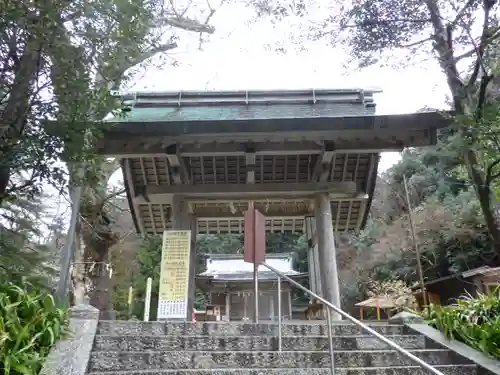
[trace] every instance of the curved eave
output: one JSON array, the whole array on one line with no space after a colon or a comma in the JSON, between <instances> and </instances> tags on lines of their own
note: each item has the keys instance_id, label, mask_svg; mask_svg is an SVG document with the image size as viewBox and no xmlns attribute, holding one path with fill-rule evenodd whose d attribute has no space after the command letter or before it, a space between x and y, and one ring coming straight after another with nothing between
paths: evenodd
<instances>
[{"instance_id":1,"label":"curved eave","mask_svg":"<svg viewBox=\"0 0 500 375\"><path fill-rule=\"evenodd\" d=\"M141 229L141 226L140 226L138 221L132 194L131 191L131 187L128 182L126 178L124 178L124 185L127 199L131 215L132 215L133 223L137 233L140 233L141 235L145 235ZM120 159L120 164L122 171L124 177L126 174L125 159Z\"/></svg>"},{"instance_id":2,"label":"curved eave","mask_svg":"<svg viewBox=\"0 0 500 375\"><path fill-rule=\"evenodd\" d=\"M416 147L434 144L436 140L436 129L448 125L451 121L450 117L436 112L425 112L413 114L403 115L342 117L331 120L329 124L322 123L328 119L322 117L305 119L311 122L312 129L304 125L304 119L289 120L285 119L274 120L276 129L271 129L260 124L258 119L245 120L245 129L238 128L236 121L226 121L225 125L220 121L206 121L212 125L213 137L226 138L217 141L223 146L232 142L246 142L251 138L255 143L258 138L263 145L269 137L275 137L295 145L297 142L293 135L313 138L318 137L324 140L325 135L332 135L332 140L339 148L339 155L343 155L346 159L355 151L360 155L374 154L384 150L399 151L404 147ZM135 186L129 181L139 180L140 170L139 164L145 159L153 166L148 171L150 179L144 186L154 184L151 179L153 175L158 179L158 174L155 170L155 164L159 159L164 159L167 152L166 144L173 143L178 156L189 169L193 164L198 168L199 161L195 151L183 153L183 147L193 147L202 145L192 140L188 141L192 135L195 138L204 135L203 142L212 137L205 137L208 131L200 126L203 121L197 122L184 121L182 122L164 122L162 127L159 123L142 123L140 128L136 129L125 138L114 141L114 148L116 152L108 155L121 155L126 156L121 163L125 178L125 187L127 191L127 197L133 218L134 224L138 232L147 233L159 233L170 228L169 214L171 207L167 201L144 202L140 192L141 186ZM343 231L352 230L361 230L366 224L372 201L376 182L379 160L377 156L373 162L373 172L365 178L363 193L367 192L367 197L359 200L351 200L351 205L357 204L353 212L359 212L354 224L344 226L337 223ZM353 130L356 134L369 140L371 136L378 137L380 142L371 147L367 147L365 143L358 144L359 139L355 137L349 129L356 121L367 121ZM304 211L296 215L288 214L288 210L284 216L281 211L273 215L269 215L271 221L289 215L295 222L289 225L295 232L301 225L300 221L304 216ZM211 229L213 223L212 216L217 217L218 211L214 215L210 211L204 216L200 214L199 228L206 228L205 233L212 233ZM156 134L153 144L132 133L144 131L147 135L146 128L152 126L149 130ZM159 222L149 211L153 210L153 206L165 213L163 223ZM233 231L232 216L220 216L227 221L227 226L222 231ZM168 168L162 166L161 172L169 179L173 179ZM218 157L211 154L202 156L204 161L214 160ZM169 186L164 181L159 186L168 190ZM241 155L229 155L228 158L238 159ZM196 175L194 179L203 180L203 176ZM347 138L338 140L338 133ZM133 151L122 151L127 147L131 147ZM393 139L398 131L401 138ZM145 149L134 148L138 143ZM234 135L235 127L241 135ZM161 137L156 132L166 131ZM299 124L290 124L295 121L301 123L299 132ZM175 140L177 136L182 137L181 141ZM340 146L342 141L346 144L344 148ZM284 138L283 134L287 134L290 139ZM191 188L192 184L182 182ZM260 134L252 133L256 129ZM237 181L241 180L241 176L237 176ZM270 225L271 231L276 226ZM337 204L343 200L339 197ZM167 132L172 138L165 136ZM274 135L268 132L274 130ZM153 219L158 221L152 224ZM314 153L314 158L319 154ZM199 204L205 204L205 200ZM277 158L276 154L271 157ZM269 180L275 181L274 177ZM283 219L281 224L285 225ZM387 141L384 137L389 137Z\"/></svg>"},{"instance_id":3,"label":"curved eave","mask_svg":"<svg viewBox=\"0 0 500 375\"><path fill-rule=\"evenodd\" d=\"M289 116L260 118L256 117L250 118L236 118L230 117L224 118L200 119L200 113L192 114L193 118L183 117L176 113L163 116L163 120L151 121L144 119L138 121L123 121L109 120L109 126L105 132L105 139L128 137L181 137L219 134L221 136L240 134L255 134L290 133L302 135L307 132L334 133L349 131L404 131L442 128L448 126L452 120L437 112L422 112L420 113L389 115L375 115L371 114L351 115L344 113L336 113L322 115L298 117L294 114Z\"/></svg>"},{"instance_id":4,"label":"curved eave","mask_svg":"<svg viewBox=\"0 0 500 375\"><path fill-rule=\"evenodd\" d=\"M251 279L222 279L214 278L213 276L209 276L197 275L196 278L197 279L201 281L210 281L214 283L229 283L246 282L250 282L253 280ZM302 273L292 274L287 274L286 276L292 279L301 279L307 277L308 277L308 273L300 272ZM277 275L276 278L263 278L258 280L264 282L270 281L268 282L273 282L277 281ZM287 280L282 280L285 281Z\"/></svg>"},{"instance_id":5,"label":"curved eave","mask_svg":"<svg viewBox=\"0 0 500 375\"><path fill-rule=\"evenodd\" d=\"M209 258L215 260L238 260L242 259L243 255L241 254L215 254L206 253L200 255L205 258ZM266 254L266 259L286 259L293 256L293 253L288 252L286 253L270 253Z\"/></svg>"},{"instance_id":6,"label":"curved eave","mask_svg":"<svg viewBox=\"0 0 500 375\"><path fill-rule=\"evenodd\" d=\"M227 279L215 279L210 276L196 276L195 282L201 289L206 291L213 287L217 286L232 285L240 285L252 283L252 279L235 280ZM300 273L295 275L287 275L292 279L298 282L299 281L308 278L308 273ZM277 279L259 279L259 283L273 283L277 282ZM290 284L287 280L282 280L282 282Z\"/></svg>"},{"instance_id":7,"label":"curved eave","mask_svg":"<svg viewBox=\"0 0 500 375\"><path fill-rule=\"evenodd\" d=\"M380 155L378 155L378 156L374 162L374 170L370 179L368 182L369 189L368 200L367 200L363 216L360 227L358 228L358 232L363 229L367 222L370 211L376 185L377 178L378 172L378 167L380 159Z\"/></svg>"}]
</instances>

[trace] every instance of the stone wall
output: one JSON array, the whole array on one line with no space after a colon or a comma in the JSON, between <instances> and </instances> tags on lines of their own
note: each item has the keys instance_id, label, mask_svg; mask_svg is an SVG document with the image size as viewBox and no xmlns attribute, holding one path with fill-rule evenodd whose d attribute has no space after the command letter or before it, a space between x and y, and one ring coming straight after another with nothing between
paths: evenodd
<instances>
[{"instance_id":1,"label":"stone wall","mask_svg":"<svg viewBox=\"0 0 500 375\"><path fill-rule=\"evenodd\" d=\"M99 310L89 305L77 305L69 309L70 323L69 327L70 333L63 339L59 340L51 350L45 364L39 375L85 375L90 358L97 329L99 318Z\"/></svg>"}]
</instances>

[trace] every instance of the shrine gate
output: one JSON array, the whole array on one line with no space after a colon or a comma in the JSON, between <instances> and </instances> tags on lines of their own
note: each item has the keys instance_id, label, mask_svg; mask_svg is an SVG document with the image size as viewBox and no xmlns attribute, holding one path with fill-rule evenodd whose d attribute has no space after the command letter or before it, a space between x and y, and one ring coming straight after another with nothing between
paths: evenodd
<instances>
[{"instance_id":1,"label":"shrine gate","mask_svg":"<svg viewBox=\"0 0 500 375\"><path fill-rule=\"evenodd\" d=\"M374 90L340 90L239 91L138 93L124 97L129 106L123 115L110 119L112 125L100 142L99 150L107 156L121 158L126 190L137 232L153 234L172 229L192 231L191 240L195 241L196 233L240 233L244 230L243 217L250 203L266 216L266 231L305 231L309 240L310 289L340 307L339 285L337 274L335 235L341 232L359 231L366 222L376 181L380 153L386 151L400 151L405 147L427 146L435 143L437 130L448 125L448 121L437 111L397 115L375 115ZM191 256L188 306L193 306L195 256Z\"/></svg>"}]
</instances>

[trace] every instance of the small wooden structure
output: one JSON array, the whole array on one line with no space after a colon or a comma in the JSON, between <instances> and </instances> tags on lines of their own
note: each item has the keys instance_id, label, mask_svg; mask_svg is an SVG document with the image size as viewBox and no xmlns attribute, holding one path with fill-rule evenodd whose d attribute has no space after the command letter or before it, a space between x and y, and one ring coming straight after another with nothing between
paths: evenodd
<instances>
[{"instance_id":1,"label":"small wooden structure","mask_svg":"<svg viewBox=\"0 0 500 375\"><path fill-rule=\"evenodd\" d=\"M240 320L244 321L251 318L254 304L253 279L253 264L244 262L242 254L210 254L205 256L206 270L196 276L196 286L209 295L209 304L206 309L219 312L222 321L234 320ZM277 282L277 277L275 273L261 266L258 270L259 293L259 320L277 320L278 307ZM288 276L297 281L308 277L308 274L293 270L293 258L291 253L284 253L280 254L266 254L266 262ZM291 319L291 297L292 285L285 280L281 280L281 310L283 319ZM207 319L209 319L208 310L207 311Z\"/></svg>"},{"instance_id":2,"label":"small wooden structure","mask_svg":"<svg viewBox=\"0 0 500 375\"><path fill-rule=\"evenodd\" d=\"M485 266L479 268L462 273L462 277L467 280L469 279L474 284L481 293L487 293L497 291L500 285L500 267L491 267Z\"/></svg>"},{"instance_id":3,"label":"small wooden structure","mask_svg":"<svg viewBox=\"0 0 500 375\"><path fill-rule=\"evenodd\" d=\"M426 290L427 300L429 304L437 305L441 305L441 300L440 295L435 293L431 292L426 288ZM423 294L420 288L419 290L415 290L412 294L414 295L417 302L417 307L418 311L422 311L424 306L424 301Z\"/></svg>"},{"instance_id":4,"label":"small wooden structure","mask_svg":"<svg viewBox=\"0 0 500 375\"><path fill-rule=\"evenodd\" d=\"M389 299L385 297L373 297L354 305L360 308L360 320L363 320L364 316L364 308L375 308L377 313L377 320L381 320L381 309L384 310L388 317L390 317L390 312L387 310L396 308L396 305Z\"/></svg>"},{"instance_id":5,"label":"small wooden structure","mask_svg":"<svg viewBox=\"0 0 500 375\"><path fill-rule=\"evenodd\" d=\"M467 293L475 297L479 293L486 293L491 292L500 286L500 267L495 267L483 266L471 270L451 275L425 282L425 287L429 302L436 305L446 305L455 303L457 299ZM422 293L418 284L413 287L413 293L417 300L419 310L423 309L423 304Z\"/></svg>"}]
</instances>

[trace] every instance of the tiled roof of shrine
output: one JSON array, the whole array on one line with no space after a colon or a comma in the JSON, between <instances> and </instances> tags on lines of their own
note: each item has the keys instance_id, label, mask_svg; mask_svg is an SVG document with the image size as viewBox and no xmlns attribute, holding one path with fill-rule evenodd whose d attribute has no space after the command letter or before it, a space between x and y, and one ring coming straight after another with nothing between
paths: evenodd
<instances>
[{"instance_id":1,"label":"tiled roof of shrine","mask_svg":"<svg viewBox=\"0 0 500 375\"><path fill-rule=\"evenodd\" d=\"M212 255L206 255L207 270L199 274L197 278L204 278L211 279L215 281L248 281L253 280L253 264L244 262L242 254L214 254ZM279 254L270 254L266 256L266 261L283 273L288 276L295 277L302 277L304 274L293 269L293 257L291 253L283 253ZM277 279L277 275L263 266L259 266L258 275L259 280L273 280Z\"/></svg>"}]
</instances>

